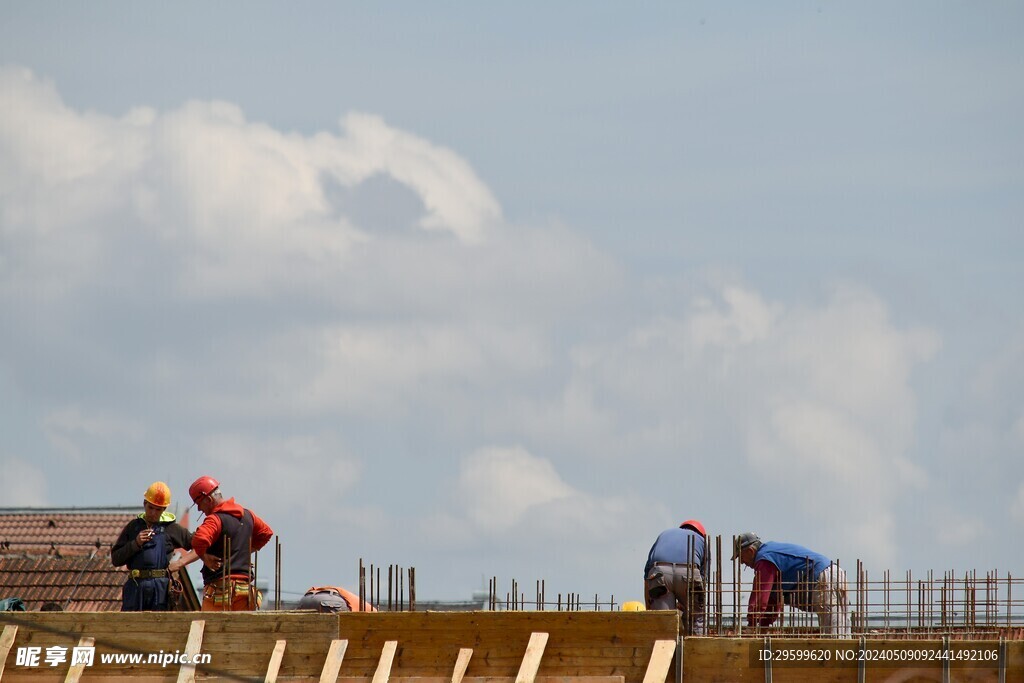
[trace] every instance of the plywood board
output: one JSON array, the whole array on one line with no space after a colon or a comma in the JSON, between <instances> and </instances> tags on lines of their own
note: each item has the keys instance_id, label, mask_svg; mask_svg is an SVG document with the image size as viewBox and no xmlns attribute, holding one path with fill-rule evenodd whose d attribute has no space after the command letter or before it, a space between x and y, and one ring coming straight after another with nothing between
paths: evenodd
<instances>
[{"instance_id":1,"label":"plywood board","mask_svg":"<svg viewBox=\"0 0 1024 683\"><path fill-rule=\"evenodd\" d=\"M676 640L660 640L655 643L645 674L643 683L664 683L667 677L669 670L672 665L674 656L676 649Z\"/></svg>"},{"instance_id":2,"label":"plywood board","mask_svg":"<svg viewBox=\"0 0 1024 683\"><path fill-rule=\"evenodd\" d=\"M549 636L549 633L535 632L531 635L517 675L515 683L533 683L540 665Z\"/></svg>"},{"instance_id":3,"label":"plywood board","mask_svg":"<svg viewBox=\"0 0 1024 683\"><path fill-rule=\"evenodd\" d=\"M372 683L387 683L391 673L391 669L397 647L397 641L392 640L386 642L380 656L377 668L372 679Z\"/></svg>"},{"instance_id":4,"label":"plywood board","mask_svg":"<svg viewBox=\"0 0 1024 683\"><path fill-rule=\"evenodd\" d=\"M334 683L337 679L341 664L348 644L348 640L339 639L332 642L325 660L320 677L320 683Z\"/></svg>"},{"instance_id":5,"label":"plywood board","mask_svg":"<svg viewBox=\"0 0 1024 683\"><path fill-rule=\"evenodd\" d=\"M17 625L8 624L4 626L3 632L0 636L0 678L2 678L7 657L14 644L18 629Z\"/></svg>"},{"instance_id":6,"label":"plywood board","mask_svg":"<svg viewBox=\"0 0 1024 683\"><path fill-rule=\"evenodd\" d=\"M473 650L469 648L460 648L450 683L462 683L468 665L473 653Z\"/></svg>"},{"instance_id":7,"label":"plywood board","mask_svg":"<svg viewBox=\"0 0 1024 683\"><path fill-rule=\"evenodd\" d=\"M281 662L286 648L287 640L277 640L268 665L267 672L264 678L264 683L276 683L277 676L279 671Z\"/></svg>"}]
</instances>

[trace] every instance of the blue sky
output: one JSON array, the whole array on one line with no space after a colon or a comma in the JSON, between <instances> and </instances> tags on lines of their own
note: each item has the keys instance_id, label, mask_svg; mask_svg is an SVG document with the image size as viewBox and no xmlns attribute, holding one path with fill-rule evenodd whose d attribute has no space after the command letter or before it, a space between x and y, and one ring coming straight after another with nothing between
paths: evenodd
<instances>
[{"instance_id":1,"label":"blue sky","mask_svg":"<svg viewBox=\"0 0 1024 683\"><path fill-rule=\"evenodd\" d=\"M638 599L645 554L658 531L694 516L725 537L749 529L881 571L1019 568L1024 504L1024 317L1021 310L1024 196L1024 50L1019 45L1024 13L1015 3L723 6L713 3L467 5L463 3L162 4L33 2L0 8L0 465L22 484L4 495L7 506L135 504L152 479L166 479L180 501L193 478L208 473L276 528L286 549L282 579L287 591L325 583L354 584L357 561L416 566L420 597L461 599L496 575L502 584L546 579L548 590Z\"/></svg>"}]
</instances>

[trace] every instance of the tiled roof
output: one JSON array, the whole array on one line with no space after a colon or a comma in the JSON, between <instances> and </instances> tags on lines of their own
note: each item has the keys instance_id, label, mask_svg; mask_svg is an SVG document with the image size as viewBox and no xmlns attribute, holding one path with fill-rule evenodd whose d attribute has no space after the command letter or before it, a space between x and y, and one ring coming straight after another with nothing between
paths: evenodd
<instances>
[{"instance_id":1,"label":"tiled roof","mask_svg":"<svg viewBox=\"0 0 1024 683\"><path fill-rule=\"evenodd\" d=\"M118 611L121 607L121 590L126 578L126 569L111 566L110 549L126 524L139 515L139 508L114 508L0 509L0 598L21 597L29 610L37 610L46 602L56 602L66 611ZM185 586L187 609L199 609L199 604L187 572L181 572L179 577Z\"/></svg>"},{"instance_id":2,"label":"tiled roof","mask_svg":"<svg viewBox=\"0 0 1024 683\"><path fill-rule=\"evenodd\" d=\"M108 553L100 552L94 557L37 557L10 555L0 556L0 598L20 597L29 611L38 610L46 602L56 602L66 611L119 611L121 606L121 589L126 578L126 570L112 567Z\"/></svg>"},{"instance_id":3,"label":"tiled roof","mask_svg":"<svg viewBox=\"0 0 1024 683\"><path fill-rule=\"evenodd\" d=\"M126 524L141 512L136 508L115 508L102 511L94 509L75 510L66 508L49 510L39 509L27 509L23 511L0 511L0 553L8 554L52 555L65 557L107 553Z\"/></svg>"}]
</instances>

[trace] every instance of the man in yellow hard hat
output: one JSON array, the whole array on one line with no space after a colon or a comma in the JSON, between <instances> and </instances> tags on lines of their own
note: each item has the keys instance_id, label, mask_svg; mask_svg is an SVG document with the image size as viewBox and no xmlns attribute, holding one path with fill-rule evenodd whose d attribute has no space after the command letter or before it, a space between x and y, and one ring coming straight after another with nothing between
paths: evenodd
<instances>
[{"instance_id":1,"label":"man in yellow hard hat","mask_svg":"<svg viewBox=\"0 0 1024 683\"><path fill-rule=\"evenodd\" d=\"M175 516L167 511L171 498L171 492L166 483L158 481L149 486L144 495L144 511L126 525L111 549L111 559L114 566L128 566L129 573L122 590L122 611L163 611L170 608L171 571L199 558L192 550L192 534L175 521ZM187 551L183 557L175 562L172 569L170 560L176 549Z\"/></svg>"}]
</instances>

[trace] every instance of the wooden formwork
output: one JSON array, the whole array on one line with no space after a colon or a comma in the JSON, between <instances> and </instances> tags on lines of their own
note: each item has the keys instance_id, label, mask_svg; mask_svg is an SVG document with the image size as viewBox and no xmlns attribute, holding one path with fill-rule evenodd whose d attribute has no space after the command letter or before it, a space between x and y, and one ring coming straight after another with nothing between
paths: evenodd
<instances>
[{"instance_id":1,"label":"wooden formwork","mask_svg":"<svg viewBox=\"0 0 1024 683\"><path fill-rule=\"evenodd\" d=\"M0 683L96 682L128 679L132 683L191 683L196 680L347 683L708 683L912 683L923 682L1002 683L1024 680L1024 641L941 640L842 640L803 638L680 638L676 612L597 612L353 613L326 615L305 612L225 613L49 613L0 613ZM95 647L92 664L63 661L55 666L17 662L15 653L38 647L43 661L48 648L71 648L82 645ZM159 654L166 659L200 653L209 657L209 664L101 662L102 656Z\"/></svg>"},{"instance_id":2,"label":"wooden formwork","mask_svg":"<svg viewBox=\"0 0 1024 683\"><path fill-rule=\"evenodd\" d=\"M258 613L7 613L0 617L4 629L0 647L0 679L4 683L81 680L95 682L126 678L143 683L201 680L214 678L271 681L326 681L344 683L564 683L658 683L674 680L673 670L679 620L674 612L626 613L572 612L540 613L349 613L337 615L268 612ZM74 667L70 657L56 666L16 664L15 651L37 646L42 661L49 647L65 648L68 655L79 644L96 648L92 665ZM101 662L104 655L201 655L209 655L209 665Z\"/></svg>"},{"instance_id":3,"label":"wooden formwork","mask_svg":"<svg viewBox=\"0 0 1024 683\"><path fill-rule=\"evenodd\" d=\"M1024 641L907 640L857 639L844 640L801 638L686 638L682 650L682 681L709 683L1004 683L1024 680Z\"/></svg>"}]
</instances>

